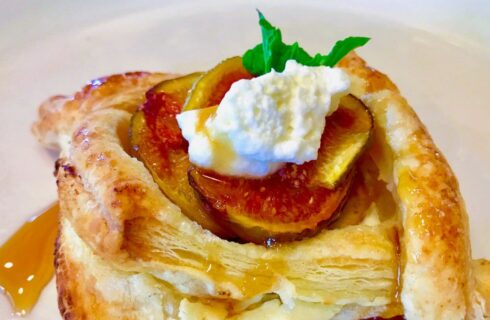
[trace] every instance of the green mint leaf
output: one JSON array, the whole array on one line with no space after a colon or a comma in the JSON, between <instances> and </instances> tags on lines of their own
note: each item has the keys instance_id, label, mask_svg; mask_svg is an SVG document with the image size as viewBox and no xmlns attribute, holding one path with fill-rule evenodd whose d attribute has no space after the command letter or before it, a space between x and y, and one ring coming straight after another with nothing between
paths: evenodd
<instances>
[{"instance_id":1,"label":"green mint leaf","mask_svg":"<svg viewBox=\"0 0 490 320\"><path fill-rule=\"evenodd\" d=\"M253 48L246 51L242 58L242 63L245 68L252 74L257 75L264 74L265 67L263 55L263 48L262 44L258 44L257 46Z\"/></svg>"},{"instance_id":2,"label":"green mint leaf","mask_svg":"<svg viewBox=\"0 0 490 320\"><path fill-rule=\"evenodd\" d=\"M342 58L352 50L358 47L365 45L370 39L365 37L349 37L337 42L330 52L326 55L316 54L313 58L296 42L291 45L285 44L282 40L282 35L280 29L272 25L258 9L259 23L261 28L262 42L253 48L246 51L242 58L244 67L252 74L259 76L269 72L273 69L278 72L283 72L287 60L294 60L301 64L309 66L327 66L332 67L338 63Z\"/></svg>"},{"instance_id":3,"label":"green mint leaf","mask_svg":"<svg viewBox=\"0 0 490 320\"><path fill-rule=\"evenodd\" d=\"M280 56L277 64L275 65L274 70L278 72L282 72L284 70L286 62L289 60L294 60L301 64L308 65L312 58L303 48L302 49L296 41L293 45L286 45L283 50L281 56Z\"/></svg>"},{"instance_id":4,"label":"green mint leaf","mask_svg":"<svg viewBox=\"0 0 490 320\"><path fill-rule=\"evenodd\" d=\"M270 24L259 10L257 10L259 17L259 24L261 28L262 40L262 45L264 65L264 73L270 72L273 67L274 62L278 59L278 54L282 49L283 45L281 31Z\"/></svg>"},{"instance_id":5,"label":"green mint leaf","mask_svg":"<svg viewBox=\"0 0 490 320\"><path fill-rule=\"evenodd\" d=\"M335 45L327 55L323 56L320 54L315 55L312 63L315 65L320 65L332 67L336 65L343 57L356 48L363 46L370 40L370 38L364 37L348 37L344 39L337 41Z\"/></svg>"}]
</instances>

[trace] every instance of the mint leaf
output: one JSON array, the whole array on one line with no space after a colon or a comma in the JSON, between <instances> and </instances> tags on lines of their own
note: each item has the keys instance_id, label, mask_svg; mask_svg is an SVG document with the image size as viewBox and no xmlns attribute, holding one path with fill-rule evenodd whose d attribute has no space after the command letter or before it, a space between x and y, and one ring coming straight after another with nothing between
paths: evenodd
<instances>
[{"instance_id":1,"label":"mint leaf","mask_svg":"<svg viewBox=\"0 0 490 320\"><path fill-rule=\"evenodd\" d=\"M313 65L321 65L328 66L332 67L338 63L343 57L356 48L363 46L370 40L370 38L364 37L348 37L344 39L337 41L333 48L331 49L330 53L324 56L320 54L315 55L313 59Z\"/></svg>"},{"instance_id":2,"label":"mint leaf","mask_svg":"<svg viewBox=\"0 0 490 320\"><path fill-rule=\"evenodd\" d=\"M254 75L259 75L267 73L263 71L266 70L265 65L263 52L263 48L262 44L258 44L257 46L252 49L246 51L242 58L242 63L249 72Z\"/></svg>"},{"instance_id":3,"label":"mint leaf","mask_svg":"<svg viewBox=\"0 0 490 320\"><path fill-rule=\"evenodd\" d=\"M272 52L273 48L282 45L282 38L281 33L279 29L273 27L265 18L261 12L257 10L259 17L259 25L261 26L262 42L262 48L264 64L264 69L270 71L272 62Z\"/></svg>"},{"instance_id":4,"label":"mint leaf","mask_svg":"<svg viewBox=\"0 0 490 320\"><path fill-rule=\"evenodd\" d=\"M312 58L303 48L302 49L296 41L293 45L285 46L278 60L278 63L274 69L279 72L283 71L285 67L286 62L289 60L295 60L300 63L305 64L312 60Z\"/></svg>"},{"instance_id":5,"label":"mint leaf","mask_svg":"<svg viewBox=\"0 0 490 320\"><path fill-rule=\"evenodd\" d=\"M270 72L273 69L279 72L283 71L288 60L294 60L301 64L309 66L327 66L331 67L338 63L342 58L352 50L358 47L365 45L370 39L365 37L349 37L337 42L330 52L326 55L316 54L313 58L296 42L291 45L285 44L282 40L282 36L281 31L270 23L259 10L257 10L259 17L259 24L261 28L262 42L253 48L246 51L242 59L244 67L251 73L257 76Z\"/></svg>"},{"instance_id":6,"label":"mint leaf","mask_svg":"<svg viewBox=\"0 0 490 320\"><path fill-rule=\"evenodd\" d=\"M277 28L273 27L265 18L261 12L257 10L259 17L259 24L261 28L262 40L262 49L264 64L264 72L270 72L272 68L277 66L277 60L281 57L280 53L286 48L284 48L285 44L282 42L282 38L281 31Z\"/></svg>"},{"instance_id":7,"label":"mint leaf","mask_svg":"<svg viewBox=\"0 0 490 320\"><path fill-rule=\"evenodd\" d=\"M290 56L291 54L289 48L282 40L282 35L280 30L270 24L259 10L257 10L259 17L259 24L261 28L262 39L262 43L245 52L242 59L244 67L250 72L255 75L261 75L270 72L273 68L277 71L283 71L285 64L283 52Z\"/></svg>"}]
</instances>

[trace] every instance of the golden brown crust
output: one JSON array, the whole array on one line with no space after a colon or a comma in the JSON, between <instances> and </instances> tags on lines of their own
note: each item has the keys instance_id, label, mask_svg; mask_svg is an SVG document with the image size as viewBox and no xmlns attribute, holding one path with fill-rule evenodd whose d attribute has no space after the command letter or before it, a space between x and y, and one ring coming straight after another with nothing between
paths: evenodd
<instances>
[{"instance_id":1,"label":"golden brown crust","mask_svg":"<svg viewBox=\"0 0 490 320\"><path fill-rule=\"evenodd\" d=\"M73 131L73 126L77 124L86 115L97 110L110 108L124 110L132 113L144 101L145 93L147 90L159 82L175 76L170 74L151 73L141 72L130 72L128 73L108 76L93 80L82 88L82 90L71 96L65 96L59 95L51 97L41 104L39 108L37 122L33 124L32 129L33 133L44 146L57 149L62 148L60 144L64 142L63 136L70 135Z\"/></svg>"},{"instance_id":2,"label":"golden brown crust","mask_svg":"<svg viewBox=\"0 0 490 320\"><path fill-rule=\"evenodd\" d=\"M385 143L393 160L393 180L402 215L404 233L402 246L404 254L402 300L404 304L406 316L410 319L428 318L433 319L461 319L470 313L474 299L472 295L473 285L470 276L470 249L468 237L468 220L465 208L456 179L447 162L435 145L426 129L406 101L387 77L379 72L371 69L358 57L351 58L347 57L340 65L357 77L359 82L355 94L364 100L373 113L376 122L386 137Z\"/></svg>"},{"instance_id":3,"label":"golden brown crust","mask_svg":"<svg viewBox=\"0 0 490 320\"><path fill-rule=\"evenodd\" d=\"M432 141L427 131L395 86L386 76L366 66L365 61L351 53L340 64L352 77L354 94L370 108L375 120L375 144L370 153L379 171L380 178L388 184L397 203L403 229L401 262L397 259L396 224L392 220L363 223L325 231L313 238L281 246L272 250L256 245L231 243L220 239L189 220L162 194L149 173L140 162L128 155L124 134L135 106L142 101L145 90L152 84L169 76L163 75L133 74L112 77L96 87L86 88L72 100L56 97L41 106L40 119L33 129L42 143L61 147L63 157L58 175L60 203L62 214L92 255L110 262L112 269L106 274L129 273L158 279L169 283L176 293L169 296L189 295L200 303L209 299L224 301L232 314L239 312L245 302L271 292L279 295L284 303L314 303L333 306L345 313L352 308L360 315L395 315L401 311L396 295L398 266L402 268L402 302L407 319L450 319L477 318L473 279L471 273L467 217L454 175ZM62 311L78 319L99 312L91 306L92 302L77 305L75 298L85 301L81 293L91 288L78 286L70 278L74 273L98 274L98 270L86 271L89 266L80 260L77 267L69 262L77 259L63 259L63 250L59 250L60 264L58 278ZM375 201L370 208L383 208L382 204ZM196 305L183 303L183 309Z\"/></svg>"}]
</instances>

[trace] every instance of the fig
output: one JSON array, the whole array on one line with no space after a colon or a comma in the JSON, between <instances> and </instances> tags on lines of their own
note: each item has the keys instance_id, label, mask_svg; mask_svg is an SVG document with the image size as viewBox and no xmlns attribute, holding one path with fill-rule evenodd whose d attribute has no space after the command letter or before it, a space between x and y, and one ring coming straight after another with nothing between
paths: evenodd
<instances>
[{"instance_id":1,"label":"fig","mask_svg":"<svg viewBox=\"0 0 490 320\"><path fill-rule=\"evenodd\" d=\"M203 74L203 72L195 72L176 78L162 81L151 89L151 91L156 92L164 92L172 96L175 101L181 106L183 105L187 97L192 86Z\"/></svg>"},{"instance_id":2,"label":"fig","mask_svg":"<svg viewBox=\"0 0 490 320\"><path fill-rule=\"evenodd\" d=\"M133 117L131 139L135 156L146 165L164 194L182 209L183 213L220 237L232 239L237 236L242 240L258 243L269 243L272 239L276 241L289 241L313 234L334 220L348 193L355 175L354 164L368 143L373 125L372 117L361 101L349 95L341 99L339 108L326 119L326 125L322 138L318 159L302 165L287 164L277 172L263 179L252 179L222 176L214 172L193 166L189 161L187 153L187 143L182 136L175 117L180 111L217 106L234 81L253 78L243 67L240 56L225 60L205 74L197 73L162 82L147 92L147 101Z\"/></svg>"},{"instance_id":3,"label":"fig","mask_svg":"<svg viewBox=\"0 0 490 320\"><path fill-rule=\"evenodd\" d=\"M146 96L147 100L133 116L131 123L131 130L130 139L134 155L145 164L162 191L172 202L179 206L184 214L218 236L225 238L229 238L233 235L215 222L213 218L204 208L200 200L188 182L187 173L190 164L187 155L187 143L182 136L175 117L181 110L189 90L194 82L200 77L201 73L194 73L175 79L163 81L147 92Z\"/></svg>"},{"instance_id":4,"label":"fig","mask_svg":"<svg viewBox=\"0 0 490 320\"><path fill-rule=\"evenodd\" d=\"M184 104L183 111L204 108L216 105L220 103L224 95L235 81L243 79L250 79L254 76L248 72L243 66L241 57L233 57L225 60L220 63L212 69L205 73L193 86Z\"/></svg>"},{"instance_id":5,"label":"fig","mask_svg":"<svg viewBox=\"0 0 490 320\"><path fill-rule=\"evenodd\" d=\"M326 119L326 123L322 138L317 160L311 162L307 164L312 185L322 186L333 190L346 175L368 144L373 127L373 120L371 114L360 100L351 95L346 95L341 99L338 109Z\"/></svg>"},{"instance_id":6,"label":"fig","mask_svg":"<svg viewBox=\"0 0 490 320\"><path fill-rule=\"evenodd\" d=\"M241 240L262 244L271 241L290 241L314 234L328 221L332 221L341 205L349 189L351 177L346 178L334 191L323 187L309 186L307 171L297 165L289 164L278 172L263 179L252 179L224 176L192 166L189 171L189 180L191 184L208 206L208 210L223 227L231 229Z\"/></svg>"},{"instance_id":7,"label":"fig","mask_svg":"<svg viewBox=\"0 0 490 320\"><path fill-rule=\"evenodd\" d=\"M354 164L368 143L374 122L369 112L361 101L349 95L342 98L338 109L326 119L326 125L322 136L318 159L301 165L288 164L277 172L262 179L251 179L219 175L215 172L192 166L189 171L189 182L207 205L208 210L220 224L236 233L242 240L260 243L273 239L280 241L292 240L313 234L323 226L332 222L343 203L355 174L353 170Z\"/></svg>"}]
</instances>

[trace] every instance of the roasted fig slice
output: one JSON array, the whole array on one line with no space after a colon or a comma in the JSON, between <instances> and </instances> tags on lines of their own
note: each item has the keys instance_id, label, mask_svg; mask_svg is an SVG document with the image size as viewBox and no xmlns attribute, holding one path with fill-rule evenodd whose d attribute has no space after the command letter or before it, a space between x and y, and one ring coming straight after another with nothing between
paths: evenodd
<instances>
[{"instance_id":1,"label":"roasted fig slice","mask_svg":"<svg viewBox=\"0 0 490 320\"><path fill-rule=\"evenodd\" d=\"M341 99L339 109L327 118L324 132L322 136L322 141L317 160L308 164L311 181L312 185L322 186L333 190L347 174L362 152L368 143L373 126L373 120L371 114L360 100L351 95L347 95Z\"/></svg>"},{"instance_id":2,"label":"roasted fig slice","mask_svg":"<svg viewBox=\"0 0 490 320\"><path fill-rule=\"evenodd\" d=\"M190 164L187 155L187 143L182 136L175 117L180 112L188 91L201 74L195 73L175 79L164 81L147 92L147 100L140 110L136 112L132 119L130 140L135 156L142 161L152 174L163 193L183 211L187 216L215 234L222 237L228 238L232 235L217 224L203 207L201 202L188 182L187 173Z\"/></svg>"},{"instance_id":3,"label":"roasted fig slice","mask_svg":"<svg viewBox=\"0 0 490 320\"><path fill-rule=\"evenodd\" d=\"M209 212L216 216L218 222L234 231L242 240L258 243L264 243L271 239L281 241L297 239L316 232L321 224L332 219L344 200L350 185L351 178L346 178L334 191L321 187L310 187L307 175L307 171L296 165L290 164L276 173L264 179L251 179L221 176L213 172L206 171L192 166L189 172L189 179L191 184L209 206Z\"/></svg>"},{"instance_id":4,"label":"roasted fig slice","mask_svg":"<svg viewBox=\"0 0 490 320\"><path fill-rule=\"evenodd\" d=\"M172 96L174 100L182 106L184 103L193 85L204 73L202 72L196 72L176 78L167 80L161 82L151 89L154 93L162 93L164 92Z\"/></svg>"},{"instance_id":5,"label":"roasted fig slice","mask_svg":"<svg viewBox=\"0 0 490 320\"><path fill-rule=\"evenodd\" d=\"M318 159L299 166L289 164L278 172L264 179L250 179L220 176L216 173L192 167L189 172L189 179L191 184L209 206L209 212L217 216L216 221L233 230L241 239L260 243L269 238L290 240L315 231L319 225L330 222L341 205L349 189L353 174L353 165L368 143L373 124L370 113L358 99L350 95L343 98L336 112L327 118Z\"/></svg>"},{"instance_id":6,"label":"roasted fig slice","mask_svg":"<svg viewBox=\"0 0 490 320\"><path fill-rule=\"evenodd\" d=\"M184 111L208 107L219 104L225 94L234 82L241 79L250 79L253 77L243 66L241 57L233 57L223 61L212 69L207 72L194 84L184 105Z\"/></svg>"}]
</instances>

